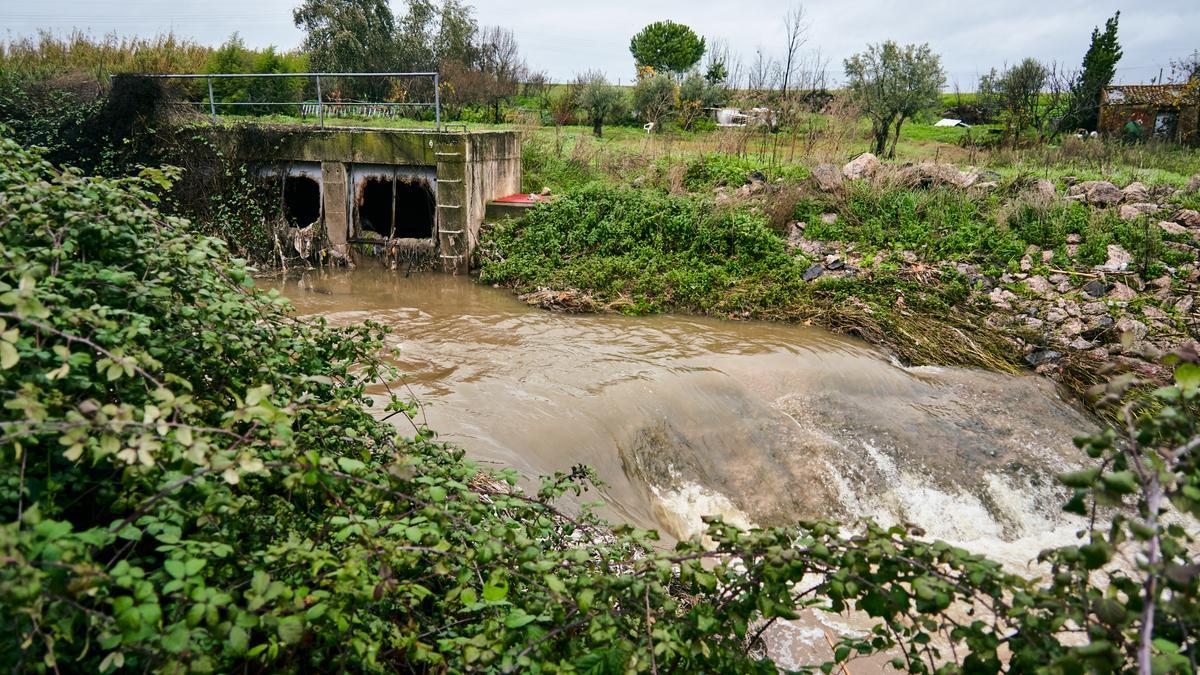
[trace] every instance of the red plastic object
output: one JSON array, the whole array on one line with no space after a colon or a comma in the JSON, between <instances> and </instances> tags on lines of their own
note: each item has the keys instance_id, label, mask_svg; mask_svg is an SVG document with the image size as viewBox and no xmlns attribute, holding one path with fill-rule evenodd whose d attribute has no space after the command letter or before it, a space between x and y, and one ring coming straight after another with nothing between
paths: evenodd
<instances>
[{"instance_id":1,"label":"red plastic object","mask_svg":"<svg viewBox=\"0 0 1200 675\"><path fill-rule=\"evenodd\" d=\"M536 204L544 202L548 198L536 194L522 193L518 193L492 200L496 203L511 204Z\"/></svg>"}]
</instances>

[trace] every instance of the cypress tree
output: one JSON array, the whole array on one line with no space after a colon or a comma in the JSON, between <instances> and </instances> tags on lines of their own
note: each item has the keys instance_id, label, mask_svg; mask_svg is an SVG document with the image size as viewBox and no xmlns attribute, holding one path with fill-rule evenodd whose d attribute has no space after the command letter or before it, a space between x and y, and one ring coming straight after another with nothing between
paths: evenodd
<instances>
[{"instance_id":1,"label":"cypress tree","mask_svg":"<svg viewBox=\"0 0 1200 675\"><path fill-rule=\"evenodd\" d=\"M1083 59L1082 71L1071 88L1071 97L1070 106L1062 122L1062 131L1070 131L1076 129L1095 130L1097 126L1101 92L1111 83L1115 75L1115 67L1123 55L1118 39L1118 24L1120 12L1119 11L1106 21L1103 32L1097 27L1093 29L1090 46Z\"/></svg>"}]
</instances>

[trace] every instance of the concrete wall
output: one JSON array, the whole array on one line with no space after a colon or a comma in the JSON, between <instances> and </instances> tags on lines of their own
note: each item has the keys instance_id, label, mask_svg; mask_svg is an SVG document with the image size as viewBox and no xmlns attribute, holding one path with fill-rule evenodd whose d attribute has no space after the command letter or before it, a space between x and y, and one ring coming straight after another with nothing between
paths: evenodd
<instances>
[{"instance_id":1,"label":"concrete wall","mask_svg":"<svg viewBox=\"0 0 1200 675\"><path fill-rule=\"evenodd\" d=\"M466 145L466 199L468 210L467 217L469 225L468 238L468 253L473 252L479 241L481 226L485 217L488 202L498 198L517 193L521 190L522 174L520 137L514 133L488 133L469 136Z\"/></svg>"},{"instance_id":2,"label":"concrete wall","mask_svg":"<svg viewBox=\"0 0 1200 675\"><path fill-rule=\"evenodd\" d=\"M435 235L443 270L467 273L489 200L519 192L521 185L521 144L518 132L490 131L460 133L353 128L322 129L279 126L247 126L217 132L243 161L280 166L303 164L308 167L320 166L325 228L335 257L348 255L347 240L354 237L354 196L359 180L370 172L376 174L403 167L399 174L432 178L436 205Z\"/></svg>"}]
</instances>

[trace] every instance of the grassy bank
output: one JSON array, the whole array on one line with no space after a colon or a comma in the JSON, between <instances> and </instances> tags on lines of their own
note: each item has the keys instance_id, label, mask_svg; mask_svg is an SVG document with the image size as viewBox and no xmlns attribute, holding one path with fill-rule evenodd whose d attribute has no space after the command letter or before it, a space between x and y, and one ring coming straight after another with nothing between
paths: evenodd
<instances>
[{"instance_id":1,"label":"grassy bank","mask_svg":"<svg viewBox=\"0 0 1200 675\"><path fill-rule=\"evenodd\" d=\"M951 276L932 284L913 271L883 264L876 272L809 283L805 275L814 262L810 256L788 252L785 239L769 226L768 217L749 208L715 208L708 199L667 195L657 191L591 186L538 209L521 221L500 226L485 239L485 261L480 279L528 293L543 289L570 289L580 292L584 306L633 313L665 311L693 312L735 319L762 319L814 323L889 347L911 363L946 363L1010 370L1016 366L1001 340L977 329L982 316L961 304L968 294L967 280Z\"/></svg>"},{"instance_id":2,"label":"grassy bank","mask_svg":"<svg viewBox=\"0 0 1200 675\"><path fill-rule=\"evenodd\" d=\"M532 303L559 309L698 313L733 319L762 319L815 324L886 347L907 363L972 366L1012 372L1028 364L1045 369L1041 356L1053 354L1053 375L1079 394L1096 382L1113 359L1131 367L1142 351L1165 350L1196 335L1197 323L1187 296L1195 293L1196 234L1189 230L1167 231L1156 222L1197 207L1200 195L1163 184L1149 188L1143 199L1157 201L1155 214L1123 219L1118 208L1102 208L1062 196L1071 179L1038 185L1027 173L999 177L981 189L934 183L908 167L887 167L875 181L849 181L835 190L819 190L805 175L715 155L678 163L671 169L653 165L632 182L643 187L614 186L604 173L532 154L537 169L568 177L571 191L518 221L503 223L484 236L481 281L511 287ZM1120 332L1136 332L1136 345L1122 345ZM1119 269L1103 270L1113 256L1124 256ZM1099 296L1085 287L1092 279L1101 283ZM747 183L747 175L767 180Z\"/></svg>"}]
</instances>

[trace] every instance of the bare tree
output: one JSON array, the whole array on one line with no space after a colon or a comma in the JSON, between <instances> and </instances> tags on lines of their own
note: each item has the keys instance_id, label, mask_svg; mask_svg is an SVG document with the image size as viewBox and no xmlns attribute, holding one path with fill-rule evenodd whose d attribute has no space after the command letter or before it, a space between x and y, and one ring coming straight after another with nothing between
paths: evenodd
<instances>
[{"instance_id":1,"label":"bare tree","mask_svg":"<svg viewBox=\"0 0 1200 675\"><path fill-rule=\"evenodd\" d=\"M520 55L518 43L512 30L497 26L490 26L482 31L479 47L479 70L485 74L486 90L484 94L492 110L492 122L500 122L500 108L503 102L517 93L521 82L528 74L528 67Z\"/></svg>"},{"instance_id":2,"label":"bare tree","mask_svg":"<svg viewBox=\"0 0 1200 675\"><path fill-rule=\"evenodd\" d=\"M755 57L748 68L747 81L747 87L751 96L768 92L773 90L779 74L779 67L775 59L766 54L760 46L755 53Z\"/></svg>"},{"instance_id":3,"label":"bare tree","mask_svg":"<svg viewBox=\"0 0 1200 675\"><path fill-rule=\"evenodd\" d=\"M800 50L807 41L807 33L809 28L803 4L798 4L786 12L784 19L785 39L785 49L781 75L782 83L780 95L786 109L787 96L799 55Z\"/></svg>"}]
</instances>

